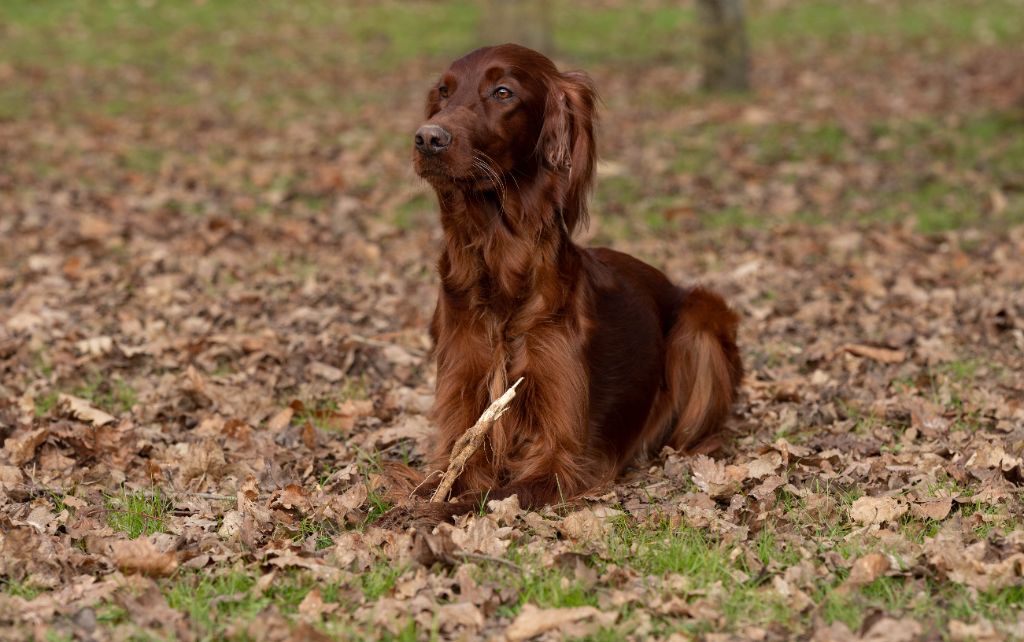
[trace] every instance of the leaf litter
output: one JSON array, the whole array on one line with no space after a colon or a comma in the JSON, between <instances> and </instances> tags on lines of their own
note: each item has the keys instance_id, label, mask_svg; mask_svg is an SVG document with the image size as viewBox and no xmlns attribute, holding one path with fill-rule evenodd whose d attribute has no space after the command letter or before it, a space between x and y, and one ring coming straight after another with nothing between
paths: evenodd
<instances>
[{"instance_id":1,"label":"leaf litter","mask_svg":"<svg viewBox=\"0 0 1024 642\"><path fill-rule=\"evenodd\" d=\"M44 113L0 123L7 197L0 204L0 438L0 637L122 639L143 635L181 639L483 638L488 639L844 640L999 639L1024 636L1024 297L1024 227L975 225L926 234L906 223L843 219L840 210L867 212L910 171L982 192L992 213L1021 207L1019 181L925 158L885 159L899 131L872 135L876 122L943 117L952 129L976 116L978 103L1004 110L1019 82L1020 52L989 48L965 52L947 64L904 56L865 42L869 54L898 66L898 73L862 74L850 56L824 55L814 62L767 51L761 64L775 84L760 86L751 106L712 100L651 112L618 98L625 82L652 92L677 71L655 64L630 78L610 66L592 69L607 97L603 181L630 174L650 177L641 204L667 193L684 195L657 213L658 234L625 228L614 197L597 193L605 212L588 235L658 264L680 283L699 278L724 292L744 318L741 343L749 372L731 438L720 452L689 457L668 451L582 502L525 512L514 498L480 502L480 510L434 528L382 528L376 523L391 507L380 481L386 460L421 463L429 448L432 377L426 332L435 286L428 264L439 240L426 189L408 173L406 150L385 141L418 117L418 105L389 98L392 120L372 110L346 115L292 108L278 129L244 107L239 114L154 112L144 125L134 116L51 123ZM749 127L838 123L847 129L840 149L796 158L776 157L743 142ZM710 156L703 168L678 168L673 151L649 132L699 133ZM777 222L736 228L704 224L697 213L735 208ZM410 85L427 73L425 63L362 84L367 91ZM146 143L166 151L151 173L119 161ZM858 101L836 100L835 78L849 81ZM414 225L396 224L398 210L421 202ZM831 222L814 226L789 215L810 210ZM933 82L957 83L958 92L926 91ZM216 161L224 145L237 150L230 162ZM30 171L38 162L53 167L49 178ZM646 135L652 145L619 144Z\"/></svg>"}]
</instances>

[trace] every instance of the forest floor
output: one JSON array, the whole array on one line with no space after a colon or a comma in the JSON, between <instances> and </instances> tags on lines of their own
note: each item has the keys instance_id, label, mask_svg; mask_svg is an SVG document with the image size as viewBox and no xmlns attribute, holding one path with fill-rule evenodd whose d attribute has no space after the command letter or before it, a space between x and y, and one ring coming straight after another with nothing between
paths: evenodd
<instances>
[{"instance_id":1,"label":"forest floor","mask_svg":"<svg viewBox=\"0 0 1024 642\"><path fill-rule=\"evenodd\" d=\"M581 241L634 253L683 283L703 282L721 291L742 315L741 346L748 373L727 448L712 459L667 453L580 503L533 512L483 498L479 512L433 530L383 530L382 461L420 462L431 441L432 370L426 326L434 302L439 231L432 195L410 168L411 142L425 91L448 59L471 45L476 6L466 2L353 3L137 2L8 2L0 10L0 629L0 640L197 640L430 639L993 640L1024 637L1024 54L1024 7L1017 1L898 3L765 0L751 3L755 90L747 97L702 98L692 60L692 14L668 2L597 2L586 11L555 2L560 64L587 68L603 97L595 219Z\"/></svg>"}]
</instances>

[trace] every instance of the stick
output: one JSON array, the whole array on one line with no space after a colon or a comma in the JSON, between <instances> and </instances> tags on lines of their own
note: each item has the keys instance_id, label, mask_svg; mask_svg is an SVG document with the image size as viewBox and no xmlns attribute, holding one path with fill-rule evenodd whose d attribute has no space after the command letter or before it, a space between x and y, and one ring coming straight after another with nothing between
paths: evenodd
<instances>
[{"instance_id":1,"label":"stick","mask_svg":"<svg viewBox=\"0 0 1024 642\"><path fill-rule=\"evenodd\" d=\"M429 502L442 502L446 500L455 481L462 472L468 459L473 455L482 443L487 431L507 410L516 393L517 386L524 380L521 376L506 392L488 407L474 425L461 436L454 445L450 456L449 465L432 497Z\"/></svg>"}]
</instances>

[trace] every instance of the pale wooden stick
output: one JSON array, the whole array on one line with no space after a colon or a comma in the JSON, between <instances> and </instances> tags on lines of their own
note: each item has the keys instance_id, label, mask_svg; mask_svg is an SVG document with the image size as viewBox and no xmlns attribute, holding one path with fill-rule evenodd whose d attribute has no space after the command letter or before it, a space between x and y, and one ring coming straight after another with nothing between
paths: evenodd
<instances>
[{"instance_id":1,"label":"pale wooden stick","mask_svg":"<svg viewBox=\"0 0 1024 642\"><path fill-rule=\"evenodd\" d=\"M517 386L524 380L521 376L508 390L491 404L472 427L459 437L452 449L448 467L429 502L442 502L446 500L455 481L461 474L468 459L475 453L482 443L487 431L507 410L516 393Z\"/></svg>"}]
</instances>

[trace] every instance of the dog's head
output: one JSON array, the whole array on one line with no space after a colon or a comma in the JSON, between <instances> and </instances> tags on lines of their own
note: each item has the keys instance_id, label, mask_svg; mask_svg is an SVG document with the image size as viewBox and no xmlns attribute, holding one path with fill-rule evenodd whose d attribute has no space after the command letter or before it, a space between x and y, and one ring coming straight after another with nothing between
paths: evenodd
<instances>
[{"instance_id":1,"label":"dog's head","mask_svg":"<svg viewBox=\"0 0 1024 642\"><path fill-rule=\"evenodd\" d=\"M584 222L587 214L587 198L595 167L594 125L596 96L590 78L581 72L560 72L546 56L521 46L510 44L478 49L455 61L427 93L426 121L415 133L415 171L439 191L499 192L513 185L523 190L554 188L554 193L545 197L554 200L569 230Z\"/></svg>"}]
</instances>

